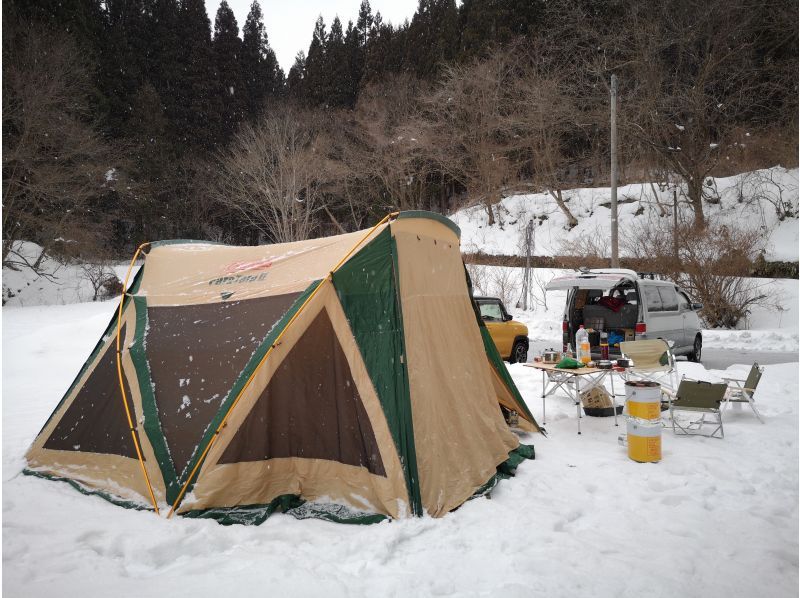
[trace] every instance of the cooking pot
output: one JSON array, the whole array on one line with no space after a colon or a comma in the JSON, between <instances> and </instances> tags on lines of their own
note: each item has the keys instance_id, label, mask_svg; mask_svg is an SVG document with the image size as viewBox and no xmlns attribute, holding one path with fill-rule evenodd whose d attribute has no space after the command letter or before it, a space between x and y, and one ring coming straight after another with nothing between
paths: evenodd
<instances>
[{"instance_id":1,"label":"cooking pot","mask_svg":"<svg viewBox=\"0 0 800 598\"><path fill-rule=\"evenodd\" d=\"M622 358L617 360L616 364L620 367L626 368L630 367L630 360L625 358Z\"/></svg>"},{"instance_id":2,"label":"cooking pot","mask_svg":"<svg viewBox=\"0 0 800 598\"><path fill-rule=\"evenodd\" d=\"M612 362L609 360L601 360L597 362L595 367L599 369L607 370L612 368Z\"/></svg>"},{"instance_id":3,"label":"cooking pot","mask_svg":"<svg viewBox=\"0 0 800 598\"><path fill-rule=\"evenodd\" d=\"M552 349L543 352L542 357L542 361L545 363L558 363L561 359L561 353Z\"/></svg>"}]
</instances>

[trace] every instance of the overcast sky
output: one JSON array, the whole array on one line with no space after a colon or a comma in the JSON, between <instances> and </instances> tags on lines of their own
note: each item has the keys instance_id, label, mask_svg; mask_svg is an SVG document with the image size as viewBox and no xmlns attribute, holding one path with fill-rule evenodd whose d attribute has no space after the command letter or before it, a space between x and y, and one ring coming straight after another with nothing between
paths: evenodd
<instances>
[{"instance_id":1,"label":"overcast sky","mask_svg":"<svg viewBox=\"0 0 800 598\"><path fill-rule=\"evenodd\" d=\"M348 20L356 21L361 0L260 0L262 11L270 45L274 50L286 75L294 62L294 58L299 51L307 53L317 16L322 15L328 32L334 17L338 15L342 22L343 30L346 30ZM418 4L418 0L370 0L373 15L379 11L384 21L398 25L406 19L411 19ZM236 17L240 34L250 7L252 0L227 0ZM221 0L205 0L213 34L214 22Z\"/></svg>"}]
</instances>

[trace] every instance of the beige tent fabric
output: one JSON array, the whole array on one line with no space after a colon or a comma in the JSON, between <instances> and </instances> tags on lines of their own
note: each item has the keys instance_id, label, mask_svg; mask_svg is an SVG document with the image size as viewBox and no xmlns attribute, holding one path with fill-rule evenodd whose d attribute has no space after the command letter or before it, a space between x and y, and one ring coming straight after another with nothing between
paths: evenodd
<instances>
[{"instance_id":1,"label":"beige tent fabric","mask_svg":"<svg viewBox=\"0 0 800 598\"><path fill-rule=\"evenodd\" d=\"M496 466L508 458L508 453L519 445L518 439L508 428L500 411L485 352L466 284L457 235L445 225L432 220L400 219L389 225L397 243L400 291L404 324L415 441L423 507L432 516L440 517L462 503L496 473Z\"/></svg>"},{"instance_id":2,"label":"beige tent fabric","mask_svg":"<svg viewBox=\"0 0 800 598\"><path fill-rule=\"evenodd\" d=\"M138 459L111 454L47 449L44 446L61 419L70 407L87 381L107 352L116 350L116 327L105 339L105 344L73 390L36 439L26 455L29 468L38 472L72 479L91 489L104 491L128 500L148 505L152 504L146 481ZM165 500L165 486L151 446L141 424L138 428L138 436L148 474L157 502ZM142 422L142 404L136 374L128 352L123 351L122 368L131 393L127 401L134 411L131 416ZM133 341L135 330L135 310L132 303L124 310L122 322L125 327L125 337L122 346L127 348ZM117 394L112 399L120 401L120 408L123 408L121 394Z\"/></svg>"},{"instance_id":3,"label":"beige tent fabric","mask_svg":"<svg viewBox=\"0 0 800 598\"><path fill-rule=\"evenodd\" d=\"M332 502L349 505L356 509L385 514L395 518L408 515L408 498L403 471L381 406L332 284L326 281L282 337L280 343L260 368L232 412L215 445L211 448L191 494L178 508L179 513L197 509L252 504L265 504L282 494L298 494L311 501ZM218 464L219 459L287 354L323 308L327 311L344 352L363 404L371 423L387 477L371 474L367 469L323 459L279 458L256 462Z\"/></svg>"},{"instance_id":4,"label":"beige tent fabric","mask_svg":"<svg viewBox=\"0 0 800 598\"><path fill-rule=\"evenodd\" d=\"M311 282L323 278L369 231L365 230L342 235L283 244L243 247L196 243L156 245L146 256L146 266L138 295L147 297L148 306L186 305L231 301L304 291ZM379 234L386 225L377 228L369 238Z\"/></svg>"},{"instance_id":5,"label":"beige tent fabric","mask_svg":"<svg viewBox=\"0 0 800 598\"><path fill-rule=\"evenodd\" d=\"M519 421L516 427L526 432L541 432L540 428L532 423L526 420L522 411L514 396L505 384L487 358L487 363L495 392L498 402L503 406L512 411L516 411L520 416Z\"/></svg>"}]
</instances>

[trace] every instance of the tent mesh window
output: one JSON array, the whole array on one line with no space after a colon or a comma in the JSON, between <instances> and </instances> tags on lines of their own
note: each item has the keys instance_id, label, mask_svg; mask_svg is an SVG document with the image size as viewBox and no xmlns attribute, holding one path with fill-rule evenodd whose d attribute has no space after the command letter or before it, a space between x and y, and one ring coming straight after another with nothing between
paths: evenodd
<instances>
[{"instance_id":1,"label":"tent mesh window","mask_svg":"<svg viewBox=\"0 0 800 598\"><path fill-rule=\"evenodd\" d=\"M327 312L323 308L287 355L224 452L219 463L230 463L292 457L330 460L367 468L371 473L382 476L386 475L374 433L346 359Z\"/></svg>"},{"instance_id":2,"label":"tent mesh window","mask_svg":"<svg viewBox=\"0 0 800 598\"><path fill-rule=\"evenodd\" d=\"M297 298L297 293L277 296L225 303L148 308L148 327L146 335L146 350L161 426L177 473L185 469L204 433L230 391L233 384L274 325Z\"/></svg>"},{"instance_id":3,"label":"tent mesh window","mask_svg":"<svg viewBox=\"0 0 800 598\"><path fill-rule=\"evenodd\" d=\"M44 449L86 452L120 455L124 457L137 458L120 392L119 380L113 339L111 339L97 365L51 433L44 445ZM123 375L126 396L130 401L131 393L126 380ZM125 325L121 331L124 338Z\"/></svg>"}]
</instances>

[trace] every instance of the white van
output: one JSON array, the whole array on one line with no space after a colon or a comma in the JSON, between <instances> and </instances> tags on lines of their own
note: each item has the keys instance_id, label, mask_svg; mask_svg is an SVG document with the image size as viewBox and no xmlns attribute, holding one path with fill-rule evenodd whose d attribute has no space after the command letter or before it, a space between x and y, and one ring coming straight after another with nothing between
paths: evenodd
<instances>
[{"instance_id":1,"label":"white van","mask_svg":"<svg viewBox=\"0 0 800 598\"><path fill-rule=\"evenodd\" d=\"M701 323L697 313L703 304L693 302L689 295L674 283L657 279L651 274L639 274L629 269L582 269L577 273L554 278L547 286L547 290L568 290L562 326L564 349L569 345L575 348L575 335L581 324L589 331L593 358L600 355L600 331L608 333L611 355L619 355L619 341L660 338L669 342L675 355L686 355L690 361L700 361L702 349Z\"/></svg>"}]
</instances>

